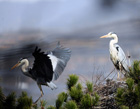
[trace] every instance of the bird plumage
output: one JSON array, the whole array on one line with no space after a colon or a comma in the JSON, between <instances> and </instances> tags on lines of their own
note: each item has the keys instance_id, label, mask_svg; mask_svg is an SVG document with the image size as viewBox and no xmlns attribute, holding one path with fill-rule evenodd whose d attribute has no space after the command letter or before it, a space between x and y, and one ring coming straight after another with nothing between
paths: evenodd
<instances>
[{"instance_id":1,"label":"bird plumage","mask_svg":"<svg viewBox=\"0 0 140 109\"><path fill-rule=\"evenodd\" d=\"M70 58L71 52L69 48L61 48L63 47L59 44L51 53L48 54L50 55L48 55L52 61L52 63L55 63L55 65L53 64L54 65L53 70L54 71L53 80L57 80L59 76L59 74L60 76L63 71L67 63Z\"/></svg>"},{"instance_id":2,"label":"bird plumage","mask_svg":"<svg viewBox=\"0 0 140 109\"><path fill-rule=\"evenodd\" d=\"M124 52L121 47L116 43L118 43L118 39L117 34L113 32L109 32L108 34L101 37L99 38L113 38L110 42L109 46L110 58L114 65L116 69L120 71L124 74L127 74L125 73L129 72L128 64L127 59Z\"/></svg>"},{"instance_id":3,"label":"bird plumage","mask_svg":"<svg viewBox=\"0 0 140 109\"><path fill-rule=\"evenodd\" d=\"M41 52L41 49L37 48L39 47L36 47L34 52L31 54L33 55L35 59L34 62L32 69L29 70L29 72L32 76L33 79L37 81L38 84L43 84L43 85L47 83L45 82L50 82L52 80L53 74L53 69L51 61L49 58L48 54L46 54L43 52Z\"/></svg>"},{"instance_id":4,"label":"bird plumage","mask_svg":"<svg viewBox=\"0 0 140 109\"><path fill-rule=\"evenodd\" d=\"M23 74L30 77L36 81L39 87L41 92L41 96L38 98L36 102L43 96L43 92L41 86L41 85L45 85L50 87L52 89L56 88L56 85L51 81L55 80L59 79L58 78L61 74L66 66L68 61L69 61L71 54L71 50L68 48L64 48L58 43L57 47L51 51L46 52L48 53L42 52L40 48L36 47L33 53L32 54L34 57L35 58L34 63L32 68L29 68L29 61L26 59L21 59L16 65L12 67L12 69L21 65L22 65L21 69L22 69Z\"/></svg>"},{"instance_id":5,"label":"bird plumage","mask_svg":"<svg viewBox=\"0 0 140 109\"><path fill-rule=\"evenodd\" d=\"M127 59L124 52L121 47L117 44L114 44L114 45L113 49L111 46L110 49L110 58L114 65L117 70L119 70L124 74L128 72L128 70L129 72Z\"/></svg>"}]
</instances>

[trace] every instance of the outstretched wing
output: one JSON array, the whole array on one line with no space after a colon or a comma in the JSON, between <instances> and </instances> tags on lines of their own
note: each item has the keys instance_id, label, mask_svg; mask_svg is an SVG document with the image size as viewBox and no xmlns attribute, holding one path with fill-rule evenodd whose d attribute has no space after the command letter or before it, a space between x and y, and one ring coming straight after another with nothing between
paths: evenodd
<instances>
[{"instance_id":1,"label":"outstretched wing","mask_svg":"<svg viewBox=\"0 0 140 109\"><path fill-rule=\"evenodd\" d=\"M40 50L37 46L32 54L34 56L35 60L33 65L32 72L31 72L34 78L34 79L38 79L36 80L42 83L42 84L47 81L48 82L50 82L52 80L53 74L53 70L52 66L51 61L47 55L48 54L46 54L43 52L41 52L41 48Z\"/></svg>"},{"instance_id":2,"label":"outstretched wing","mask_svg":"<svg viewBox=\"0 0 140 109\"><path fill-rule=\"evenodd\" d=\"M59 42L57 46L57 47L47 55L50 57L53 67L54 74L53 75L53 80L59 79L58 78L61 74L66 66L68 61L69 61L71 54L71 50L68 48L63 48L60 44Z\"/></svg>"}]
</instances>

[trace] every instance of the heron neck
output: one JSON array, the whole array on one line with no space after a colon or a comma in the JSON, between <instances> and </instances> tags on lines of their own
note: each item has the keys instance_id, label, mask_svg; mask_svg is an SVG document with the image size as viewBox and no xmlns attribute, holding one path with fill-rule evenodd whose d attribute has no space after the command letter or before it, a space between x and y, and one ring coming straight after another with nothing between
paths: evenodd
<instances>
[{"instance_id":1,"label":"heron neck","mask_svg":"<svg viewBox=\"0 0 140 109\"><path fill-rule=\"evenodd\" d=\"M115 35L111 41L110 40L110 45L114 45L114 44L118 43L118 37L116 36Z\"/></svg>"},{"instance_id":2,"label":"heron neck","mask_svg":"<svg viewBox=\"0 0 140 109\"><path fill-rule=\"evenodd\" d=\"M21 68L24 74L26 74L28 71L29 61L26 59L25 59L21 62L23 62L23 64Z\"/></svg>"}]
</instances>

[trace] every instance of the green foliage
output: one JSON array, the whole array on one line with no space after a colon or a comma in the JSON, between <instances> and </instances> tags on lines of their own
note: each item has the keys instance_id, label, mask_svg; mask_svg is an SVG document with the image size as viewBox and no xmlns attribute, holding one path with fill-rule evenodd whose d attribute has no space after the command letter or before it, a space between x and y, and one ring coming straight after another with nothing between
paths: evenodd
<instances>
[{"instance_id":1,"label":"green foliage","mask_svg":"<svg viewBox=\"0 0 140 109\"><path fill-rule=\"evenodd\" d=\"M12 93L7 96L4 95L1 88L0 89L0 109L46 109L76 109L92 107L94 108L94 106L98 104L99 98L98 94L96 93L93 94L93 84L89 82L86 83L88 92L84 90L83 89L82 84L78 83L77 84L78 78L79 77L73 74L72 75L71 74L67 80L67 85L68 89L67 92L63 92L59 94L57 99L56 102L56 106L47 106L47 102L43 100L40 101L40 105L39 106L32 103L32 98L27 96L27 94L26 92L22 92L21 97L20 95L17 99L15 93ZM140 87L139 88L138 86L136 91L138 91Z\"/></svg>"},{"instance_id":2,"label":"green foliage","mask_svg":"<svg viewBox=\"0 0 140 109\"><path fill-rule=\"evenodd\" d=\"M136 103L137 105L137 96L134 90L136 90L134 88L130 90L129 91L129 87L125 88L124 90L124 88L120 88L117 90L116 99L118 104L120 105L124 105L130 107L135 105Z\"/></svg>"},{"instance_id":3,"label":"green foliage","mask_svg":"<svg viewBox=\"0 0 140 109\"><path fill-rule=\"evenodd\" d=\"M82 86L79 82L76 86L77 89L82 91Z\"/></svg>"},{"instance_id":4,"label":"green foliage","mask_svg":"<svg viewBox=\"0 0 140 109\"><path fill-rule=\"evenodd\" d=\"M53 106L48 106L47 109L57 109Z\"/></svg>"},{"instance_id":5,"label":"green foliage","mask_svg":"<svg viewBox=\"0 0 140 109\"><path fill-rule=\"evenodd\" d=\"M73 88L74 84L75 86L78 80L79 79L77 75L73 74L69 75L69 78L67 80L67 87L70 91L71 89L72 86Z\"/></svg>"},{"instance_id":6,"label":"green foliage","mask_svg":"<svg viewBox=\"0 0 140 109\"><path fill-rule=\"evenodd\" d=\"M88 93L84 95L81 101L81 104L82 108L87 109L88 108L92 108L94 106L98 105L99 99L99 95L96 93L95 92L93 96L92 96Z\"/></svg>"},{"instance_id":7,"label":"green foliage","mask_svg":"<svg viewBox=\"0 0 140 109\"><path fill-rule=\"evenodd\" d=\"M79 82L77 85L78 86L75 86L71 87L71 91L70 89L69 94L72 99L72 100L76 100L74 101L79 102L83 96L82 86Z\"/></svg>"},{"instance_id":8,"label":"green foliage","mask_svg":"<svg viewBox=\"0 0 140 109\"><path fill-rule=\"evenodd\" d=\"M122 97L125 90L124 88L118 88L117 91L116 96L116 100L119 105L123 105L123 102L126 100L122 99L124 97Z\"/></svg>"},{"instance_id":9,"label":"green foliage","mask_svg":"<svg viewBox=\"0 0 140 109\"><path fill-rule=\"evenodd\" d=\"M93 96L93 106L97 106L99 101L100 96L95 92Z\"/></svg>"},{"instance_id":10,"label":"green foliage","mask_svg":"<svg viewBox=\"0 0 140 109\"><path fill-rule=\"evenodd\" d=\"M66 109L78 109L77 104L73 101L72 100L67 102L66 103L64 107Z\"/></svg>"},{"instance_id":11,"label":"green foliage","mask_svg":"<svg viewBox=\"0 0 140 109\"><path fill-rule=\"evenodd\" d=\"M22 95L18 98L17 102L18 100L17 109L31 109L32 103L32 98L30 98L28 97L26 92L22 92Z\"/></svg>"},{"instance_id":12,"label":"green foliage","mask_svg":"<svg viewBox=\"0 0 140 109\"><path fill-rule=\"evenodd\" d=\"M131 91L133 90L134 84L134 80L131 78L127 78L126 82L128 87L128 90Z\"/></svg>"},{"instance_id":13,"label":"green foliage","mask_svg":"<svg viewBox=\"0 0 140 109\"><path fill-rule=\"evenodd\" d=\"M68 96L67 93L63 92L59 94L57 99L56 102L56 108L59 109L61 107L62 107L63 102L66 101Z\"/></svg>"},{"instance_id":14,"label":"green foliage","mask_svg":"<svg viewBox=\"0 0 140 109\"><path fill-rule=\"evenodd\" d=\"M123 106L122 104L121 109L129 109L129 107L124 105Z\"/></svg>"},{"instance_id":15,"label":"green foliage","mask_svg":"<svg viewBox=\"0 0 140 109\"><path fill-rule=\"evenodd\" d=\"M89 93L92 93L93 91L93 83L92 83L88 81L86 83L87 88Z\"/></svg>"},{"instance_id":16,"label":"green foliage","mask_svg":"<svg viewBox=\"0 0 140 109\"><path fill-rule=\"evenodd\" d=\"M140 61L134 61L133 65L132 66L129 70L131 71L129 72L127 77L130 78L132 78L133 79L135 83L139 83L140 81Z\"/></svg>"},{"instance_id":17,"label":"green foliage","mask_svg":"<svg viewBox=\"0 0 140 109\"><path fill-rule=\"evenodd\" d=\"M81 101L81 104L82 108L86 109L92 107L93 103L93 101L90 95L88 93L84 95Z\"/></svg>"},{"instance_id":18,"label":"green foliage","mask_svg":"<svg viewBox=\"0 0 140 109\"><path fill-rule=\"evenodd\" d=\"M69 75L69 78L67 80L68 93L63 92L59 94L57 99L56 102L56 108L59 109L73 109L84 108L93 107L97 105L99 101L99 95L96 93L93 94L93 84L89 82L86 83L88 92L86 94L83 90L82 84L78 83L77 84L78 78L76 75L72 74L73 75ZM70 96L70 98L69 98L70 100L67 100L68 96Z\"/></svg>"},{"instance_id":19,"label":"green foliage","mask_svg":"<svg viewBox=\"0 0 140 109\"><path fill-rule=\"evenodd\" d=\"M5 109L9 109L10 106L10 109L15 109L16 107L16 96L14 92L10 94L6 97L4 104L5 108L4 106Z\"/></svg>"},{"instance_id":20,"label":"green foliage","mask_svg":"<svg viewBox=\"0 0 140 109\"><path fill-rule=\"evenodd\" d=\"M140 109L140 103L136 105L135 105L133 109Z\"/></svg>"},{"instance_id":21,"label":"green foliage","mask_svg":"<svg viewBox=\"0 0 140 109\"><path fill-rule=\"evenodd\" d=\"M90 108L95 106L98 105L99 99L99 95L95 92L93 95L93 84L89 82L86 83L88 92L86 94L83 90L83 88L81 84L79 82L77 85L78 77L75 75L70 75L68 79L67 80L68 93L67 96L69 95L71 99L71 100L66 102L64 105L63 101L64 102L63 96L62 98L59 94L57 101L56 99L56 105L57 103L56 108L59 109L63 108L66 109L74 109L83 108L87 108L91 107Z\"/></svg>"},{"instance_id":22,"label":"green foliage","mask_svg":"<svg viewBox=\"0 0 140 109\"><path fill-rule=\"evenodd\" d=\"M117 104L121 106L120 107L123 109L127 109L130 108L130 109L134 108L135 109L139 109L140 107L140 61L134 61L133 65L130 69L130 73L129 71L126 81L126 85L128 86L120 88L117 89L116 98Z\"/></svg>"},{"instance_id":23,"label":"green foliage","mask_svg":"<svg viewBox=\"0 0 140 109\"><path fill-rule=\"evenodd\" d=\"M4 95L1 88L0 89L0 109L31 109L32 105L32 98L28 98L27 93L23 92L22 93L22 94L17 100L16 95L14 92L11 93L7 96Z\"/></svg>"},{"instance_id":24,"label":"green foliage","mask_svg":"<svg viewBox=\"0 0 140 109\"><path fill-rule=\"evenodd\" d=\"M40 103L40 105L41 109L42 109L46 106L47 102L45 100L41 100Z\"/></svg>"},{"instance_id":25,"label":"green foliage","mask_svg":"<svg viewBox=\"0 0 140 109\"><path fill-rule=\"evenodd\" d=\"M5 99L4 95L2 91L2 88L0 86L0 109L3 109L3 104Z\"/></svg>"},{"instance_id":26,"label":"green foliage","mask_svg":"<svg viewBox=\"0 0 140 109\"><path fill-rule=\"evenodd\" d=\"M136 86L135 84L135 88L134 93L136 93L137 99L140 105L140 84L139 82Z\"/></svg>"}]
</instances>

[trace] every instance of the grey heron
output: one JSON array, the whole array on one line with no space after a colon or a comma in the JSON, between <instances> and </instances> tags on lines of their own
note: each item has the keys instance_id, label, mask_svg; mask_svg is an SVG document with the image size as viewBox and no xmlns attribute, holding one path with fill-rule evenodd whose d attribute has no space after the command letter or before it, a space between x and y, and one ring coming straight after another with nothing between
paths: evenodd
<instances>
[{"instance_id":1,"label":"grey heron","mask_svg":"<svg viewBox=\"0 0 140 109\"><path fill-rule=\"evenodd\" d=\"M110 42L109 46L110 58L114 65L117 70L118 70L125 75L125 74L129 72L129 69L127 59L125 54L121 47L116 43L118 43L118 39L117 34L113 32L109 32L108 34L100 37L101 38L113 38ZM120 78L119 71L118 73L118 80Z\"/></svg>"},{"instance_id":2,"label":"grey heron","mask_svg":"<svg viewBox=\"0 0 140 109\"><path fill-rule=\"evenodd\" d=\"M58 87L51 81L57 80L58 78L61 74L66 66L68 61L69 61L71 54L71 50L69 48L65 48L63 47L58 43L57 47L53 50L49 52L46 53L42 52L40 48L36 47L33 53L32 54L34 57L35 58L34 63L32 68L29 68L29 61L25 58L20 59L17 64L12 67L12 69L13 69L21 65L21 69L24 75L25 75L31 78L36 81L39 88L41 92L41 93L40 97L34 102L36 103L43 95L43 91L41 85L45 85L51 88L51 89L55 89Z\"/></svg>"}]
</instances>

